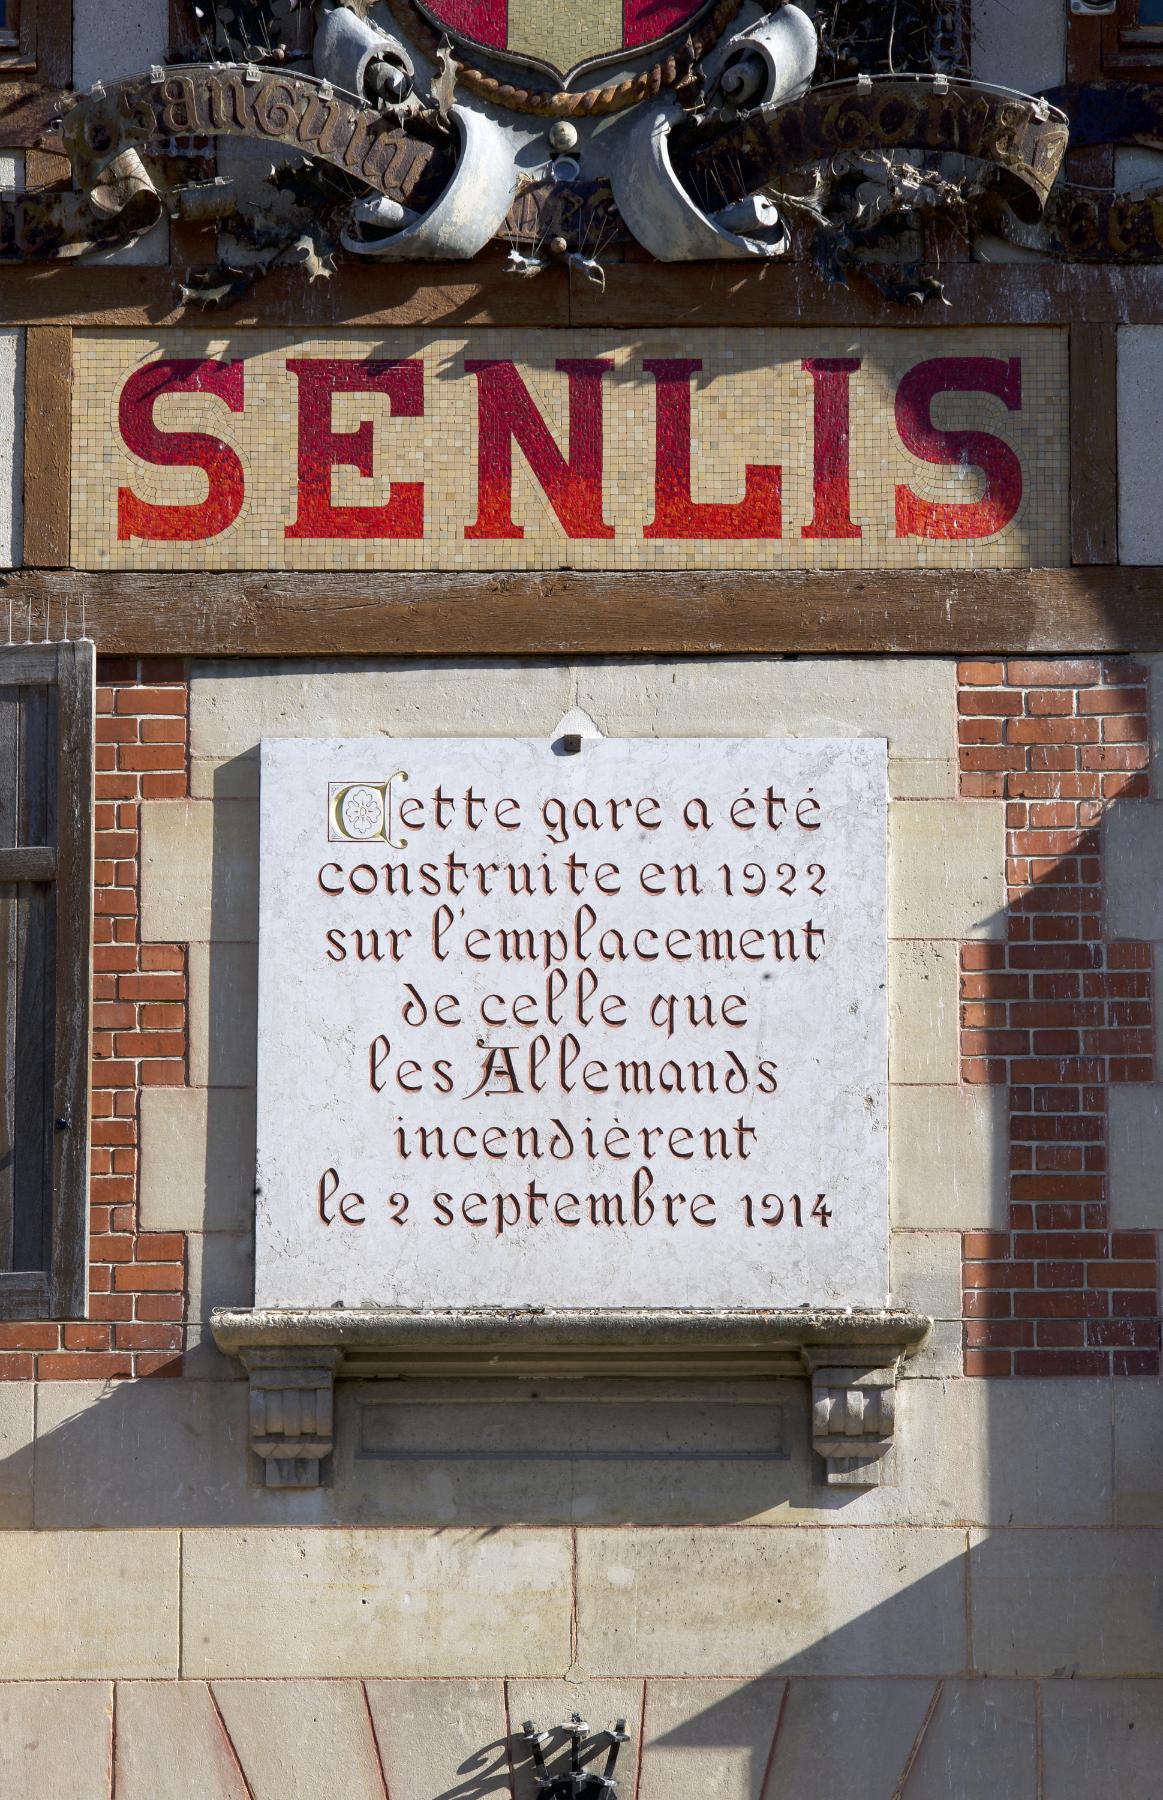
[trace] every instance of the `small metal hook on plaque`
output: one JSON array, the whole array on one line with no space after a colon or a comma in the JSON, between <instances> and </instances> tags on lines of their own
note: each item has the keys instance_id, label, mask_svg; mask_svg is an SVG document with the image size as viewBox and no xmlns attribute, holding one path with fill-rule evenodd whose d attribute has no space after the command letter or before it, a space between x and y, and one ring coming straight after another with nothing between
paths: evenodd
<instances>
[{"instance_id":1,"label":"small metal hook on plaque","mask_svg":"<svg viewBox=\"0 0 1163 1800\"><path fill-rule=\"evenodd\" d=\"M591 1735L589 1724L575 1712L569 1721L554 1731L540 1732L532 1721L526 1721L523 1727L523 1738L532 1758L538 1796L543 1800L616 1800L618 1789L615 1771L621 1745L629 1740L625 1718L618 1720L613 1728ZM560 1732L569 1741L569 1769L557 1775L550 1773L545 1760L545 1748ZM588 1751L591 1760L605 1748L607 1753L604 1769L601 1773L584 1767L583 1744Z\"/></svg>"}]
</instances>

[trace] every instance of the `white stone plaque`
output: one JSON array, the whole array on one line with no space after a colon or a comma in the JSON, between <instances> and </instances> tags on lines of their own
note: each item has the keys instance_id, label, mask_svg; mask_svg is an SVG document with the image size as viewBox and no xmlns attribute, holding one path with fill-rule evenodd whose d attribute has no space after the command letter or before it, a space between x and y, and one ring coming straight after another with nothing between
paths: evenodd
<instances>
[{"instance_id":1,"label":"white stone plaque","mask_svg":"<svg viewBox=\"0 0 1163 1800\"><path fill-rule=\"evenodd\" d=\"M262 754L256 1305L267 1306L726 1308L883 1305L887 1298L886 746L882 740L598 740L567 756L540 740L264 741Z\"/></svg>"}]
</instances>

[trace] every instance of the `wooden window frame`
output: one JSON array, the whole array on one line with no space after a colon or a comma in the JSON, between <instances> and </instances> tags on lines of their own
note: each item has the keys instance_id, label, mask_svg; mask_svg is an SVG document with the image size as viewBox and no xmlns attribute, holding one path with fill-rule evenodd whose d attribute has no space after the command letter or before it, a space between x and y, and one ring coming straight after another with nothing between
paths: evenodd
<instances>
[{"instance_id":1,"label":"wooden window frame","mask_svg":"<svg viewBox=\"0 0 1163 1800\"><path fill-rule=\"evenodd\" d=\"M0 54L8 55L14 52L26 55L28 48L21 30L22 23L29 8L29 0L23 6L20 0L7 0L6 9L6 23L0 30ZM9 12L15 18L15 24L8 21Z\"/></svg>"},{"instance_id":2,"label":"wooden window frame","mask_svg":"<svg viewBox=\"0 0 1163 1800\"><path fill-rule=\"evenodd\" d=\"M1084 78L1093 79L1099 76L1109 79L1147 81L1163 80L1163 25L1141 25L1139 17L1139 0L1119 0L1110 14L1088 16L1072 13L1069 20L1071 60L1089 65L1091 71Z\"/></svg>"},{"instance_id":3,"label":"wooden window frame","mask_svg":"<svg viewBox=\"0 0 1163 1800\"><path fill-rule=\"evenodd\" d=\"M17 7L17 26L0 35L0 91L7 80L32 78L39 83L61 88L67 87L71 79L72 63L72 10L68 0L8 0Z\"/></svg>"},{"instance_id":4,"label":"wooden window frame","mask_svg":"<svg viewBox=\"0 0 1163 1800\"><path fill-rule=\"evenodd\" d=\"M41 1201L42 1268L0 1270L0 1321L83 1318L87 1312L91 1039L95 655L91 641L73 643L0 646L0 687L55 688L57 698L55 844L15 845L0 850L0 882L6 886L51 885L55 890L51 1006L51 1080L33 1095L23 1127L16 1117L19 1073L14 1067L12 1101L1 1095L11 1147L22 1128L45 1132L47 1179Z\"/></svg>"}]
</instances>

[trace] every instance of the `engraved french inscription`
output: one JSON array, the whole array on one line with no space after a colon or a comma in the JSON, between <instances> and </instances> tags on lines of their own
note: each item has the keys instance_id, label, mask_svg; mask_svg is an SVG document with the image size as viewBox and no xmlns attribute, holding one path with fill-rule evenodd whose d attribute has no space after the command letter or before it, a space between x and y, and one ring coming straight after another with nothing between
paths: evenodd
<instances>
[{"instance_id":1,"label":"engraved french inscription","mask_svg":"<svg viewBox=\"0 0 1163 1800\"><path fill-rule=\"evenodd\" d=\"M543 741L494 740L265 741L262 756L257 1304L262 1305L774 1306L884 1304L887 1288L885 872L886 748L882 740L600 740L560 756Z\"/></svg>"}]
</instances>

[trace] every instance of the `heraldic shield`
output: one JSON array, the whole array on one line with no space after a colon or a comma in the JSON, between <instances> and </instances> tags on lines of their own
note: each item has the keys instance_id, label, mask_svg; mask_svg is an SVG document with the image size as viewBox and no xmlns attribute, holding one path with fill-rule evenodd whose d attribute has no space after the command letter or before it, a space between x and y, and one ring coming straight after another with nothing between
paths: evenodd
<instances>
[{"instance_id":1,"label":"heraldic shield","mask_svg":"<svg viewBox=\"0 0 1163 1800\"><path fill-rule=\"evenodd\" d=\"M565 83L582 68L629 53L636 53L689 28L708 8L707 0L588 0L584 6L562 7L553 0L417 0L420 9L452 38L545 70Z\"/></svg>"}]
</instances>

